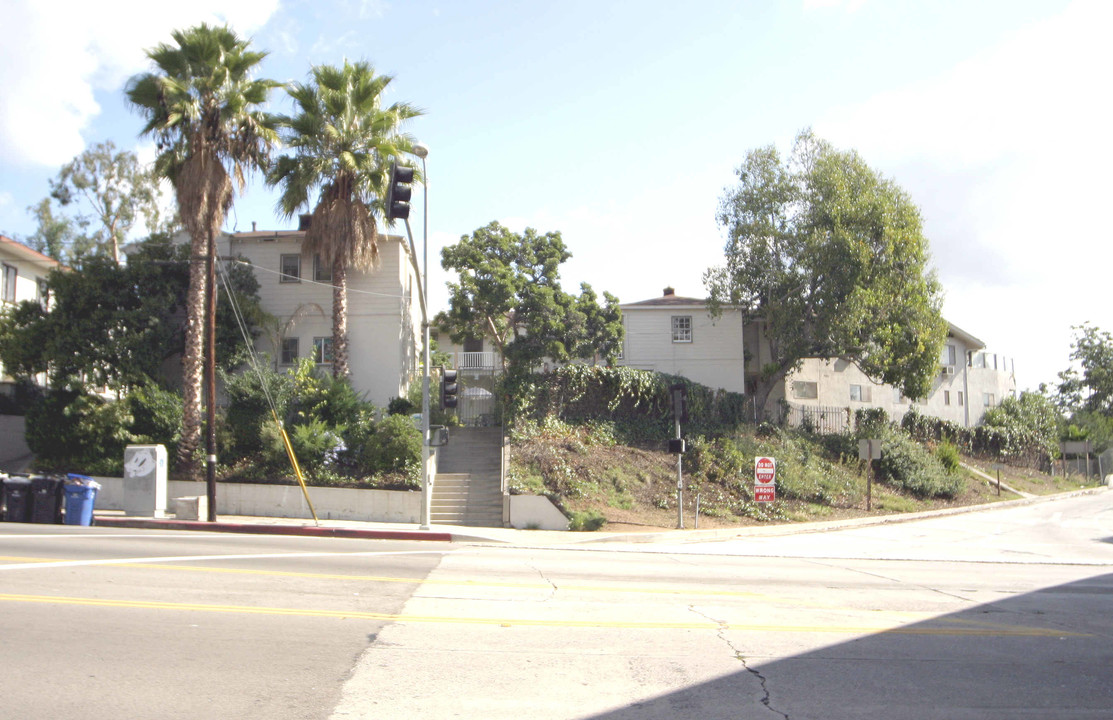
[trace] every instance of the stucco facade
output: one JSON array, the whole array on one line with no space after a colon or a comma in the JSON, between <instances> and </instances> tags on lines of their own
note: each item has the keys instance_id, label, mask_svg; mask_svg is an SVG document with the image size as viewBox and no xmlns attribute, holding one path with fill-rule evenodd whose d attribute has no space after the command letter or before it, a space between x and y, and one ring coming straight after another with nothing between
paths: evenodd
<instances>
[{"instance_id":1,"label":"stucco facade","mask_svg":"<svg viewBox=\"0 0 1113 720\"><path fill-rule=\"evenodd\" d=\"M897 421L915 405L917 411L967 426L978 425L987 409L1016 394L1014 360L987 351L984 342L951 324L940 360L940 372L933 380L931 394L914 404L893 387L871 381L852 361L836 358L805 358L800 367L773 390L766 404L766 414L776 411L782 400L796 407L843 409L881 408ZM769 346L764 337L764 324L757 320L745 321L737 308L724 308L721 317L712 318L703 299L677 296L670 287L658 298L621 305L626 332L621 365L683 376L706 386L750 394L761 368L771 361Z\"/></svg>"},{"instance_id":2,"label":"stucco facade","mask_svg":"<svg viewBox=\"0 0 1113 720\"><path fill-rule=\"evenodd\" d=\"M410 382L418 375L421 353L421 309L417 294L419 280L411 262L409 248L402 237L379 234L379 264L369 271L348 271L348 321L352 386L376 406L385 407L392 397L405 397ZM312 357L327 366L332 334L332 288L328 267L320 267L314 257L301 255L302 231L263 231L225 234L218 241L218 252L223 256L240 257L250 263L260 285L259 294L263 309L276 318L276 325L266 329L256 342L256 349L269 354L276 369L291 368L299 357Z\"/></svg>"},{"instance_id":3,"label":"stucco facade","mask_svg":"<svg viewBox=\"0 0 1113 720\"><path fill-rule=\"evenodd\" d=\"M682 376L706 386L741 393L745 391L745 357L743 321L741 311L726 307L719 318L711 317L704 300L676 295L672 288L666 288L662 296L644 301L620 305L625 331L623 355L617 364Z\"/></svg>"}]
</instances>

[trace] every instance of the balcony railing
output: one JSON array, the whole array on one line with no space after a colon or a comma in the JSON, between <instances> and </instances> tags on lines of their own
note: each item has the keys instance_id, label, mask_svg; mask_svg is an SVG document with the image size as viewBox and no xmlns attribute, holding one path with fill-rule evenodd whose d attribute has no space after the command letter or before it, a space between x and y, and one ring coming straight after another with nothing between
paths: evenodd
<instances>
[{"instance_id":1,"label":"balcony railing","mask_svg":"<svg viewBox=\"0 0 1113 720\"><path fill-rule=\"evenodd\" d=\"M497 366L497 353L493 352L461 352L455 354L454 362L456 370L494 370Z\"/></svg>"}]
</instances>

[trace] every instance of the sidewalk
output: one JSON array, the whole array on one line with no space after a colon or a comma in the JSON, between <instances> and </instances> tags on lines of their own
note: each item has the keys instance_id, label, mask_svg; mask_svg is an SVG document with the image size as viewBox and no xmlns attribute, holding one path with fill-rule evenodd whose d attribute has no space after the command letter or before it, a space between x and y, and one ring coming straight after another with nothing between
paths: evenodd
<instances>
[{"instance_id":1,"label":"sidewalk","mask_svg":"<svg viewBox=\"0 0 1113 720\"><path fill-rule=\"evenodd\" d=\"M95 511L95 524L100 527L203 531L229 533L367 539L380 539L466 543L492 543L528 547L542 547L623 543L684 543L724 541L740 537L782 535L823 532L848 528L916 521L924 518L954 515L983 510L1021 506L1104 492L1110 488L1100 487L1053 495L1028 497L1016 500L915 513L884 515L831 521L744 526L711 529L667 530L640 532L571 532L437 525L423 531L416 524L323 520L318 524L306 519L235 516L221 515L215 523L195 521L126 516L119 511Z\"/></svg>"}]
</instances>

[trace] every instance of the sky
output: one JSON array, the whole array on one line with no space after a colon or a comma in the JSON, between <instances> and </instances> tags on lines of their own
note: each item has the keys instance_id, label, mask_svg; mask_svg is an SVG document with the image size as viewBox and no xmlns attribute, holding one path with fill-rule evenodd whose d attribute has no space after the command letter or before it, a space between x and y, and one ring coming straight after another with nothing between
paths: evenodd
<instances>
[{"instance_id":1,"label":"sky","mask_svg":"<svg viewBox=\"0 0 1113 720\"><path fill-rule=\"evenodd\" d=\"M0 233L21 239L36 230L27 208L49 194L48 181L81 150L108 139L153 160L153 143L138 136L142 119L126 105L123 88L130 75L151 69L145 53L178 29L202 22L226 23L268 53L259 75L284 82L305 80L312 66L361 59L394 78L386 100L410 102L425 111L405 128L428 147L430 298L434 310L447 303L439 250L494 220L516 230L560 231L573 257L561 267L561 283L572 292L584 281L629 303L657 297L667 285L680 295L705 298L704 271L723 262L724 234L716 219L719 202L748 151L771 144L786 154L799 131L808 128L841 149L851 149L906 191L921 211L935 269L945 291L944 317L1015 362L1019 389L1053 383L1068 364L1074 327L1087 322L1113 332L1111 224L1101 220L1113 194L1109 78L1113 63L1113 4L1099 0L695 0L683 4L665 0L528 2L523 0L195 0L190 3L0 0L0 187ZM276 195L255 177L228 216L227 230L288 229L296 225L275 213ZM270 110L291 113L290 99L280 89L271 96ZM420 191L411 218L419 248L423 241Z\"/></svg>"}]
</instances>

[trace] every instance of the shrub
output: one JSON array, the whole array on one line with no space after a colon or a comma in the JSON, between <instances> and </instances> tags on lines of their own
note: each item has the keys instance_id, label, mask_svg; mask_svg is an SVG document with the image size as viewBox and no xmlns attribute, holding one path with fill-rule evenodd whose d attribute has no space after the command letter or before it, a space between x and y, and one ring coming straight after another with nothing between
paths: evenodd
<instances>
[{"instance_id":1,"label":"shrub","mask_svg":"<svg viewBox=\"0 0 1113 720\"><path fill-rule=\"evenodd\" d=\"M882 457L877 462L878 480L898 489L922 498L947 497L956 497L964 487L964 481L961 476L948 474L943 465L935 456L903 432L892 428L882 437Z\"/></svg>"},{"instance_id":2,"label":"shrub","mask_svg":"<svg viewBox=\"0 0 1113 720\"><path fill-rule=\"evenodd\" d=\"M574 511L570 513L569 524L569 530L589 532L598 530L605 525L607 521L605 517L597 511L591 510L589 511Z\"/></svg>"},{"instance_id":3,"label":"shrub","mask_svg":"<svg viewBox=\"0 0 1113 720\"><path fill-rule=\"evenodd\" d=\"M960 467L961 459L957 448L950 440L945 440L936 447L936 456L944 468L947 473L952 474L957 473Z\"/></svg>"},{"instance_id":4,"label":"shrub","mask_svg":"<svg viewBox=\"0 0 1113 720\"><path fill-rule=\"evenodd\" d=\"M136 388L129 394L127 401L132 419L130 431L133 436L131 442L146 444L162 444L166 446L169 458L175 457L182 424L182 398L178 393L164 389L153 383L149 383Z\"/></svg>"},{"instance_id":5,"label":"shrub","mask_svg":"<svg viewBox=\"0 0 1113 720\"><path fill-rule=\"evenodd\" d=\"M359 448L353 448L357 457L360 470L369 474L381 472L398 472L415 473L420 466L421 460L422 436L409 417L402 415L388 415L374 427L374 432L370 434Z\"/></svg>"}]
</instances>

